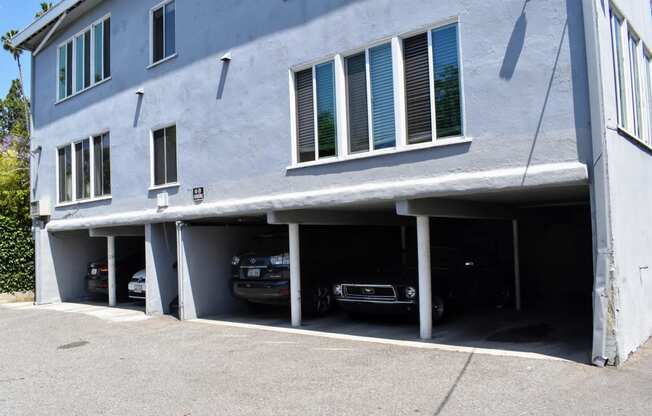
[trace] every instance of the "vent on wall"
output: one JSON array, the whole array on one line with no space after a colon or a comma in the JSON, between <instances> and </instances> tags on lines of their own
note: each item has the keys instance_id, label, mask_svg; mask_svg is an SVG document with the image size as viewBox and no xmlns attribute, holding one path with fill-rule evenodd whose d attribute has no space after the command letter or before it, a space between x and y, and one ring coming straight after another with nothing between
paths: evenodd
<instances>
[{"instance_id":1,"label":"vent on wall","mask_svg":"<svg viewBox=\"0 0 652 416\"><path fill-rule=\"evenodd\" d=\"M33 218L37 218L48 217L51 215L48 201L42 200L38 200L30 202L30 216Z\"/></svg>"}]
</instances>

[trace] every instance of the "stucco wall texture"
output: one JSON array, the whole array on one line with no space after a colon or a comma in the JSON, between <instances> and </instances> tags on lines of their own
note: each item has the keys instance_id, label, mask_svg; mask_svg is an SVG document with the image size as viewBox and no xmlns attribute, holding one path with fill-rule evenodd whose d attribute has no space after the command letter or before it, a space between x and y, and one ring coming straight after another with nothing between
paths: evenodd
<instances>
[{"instance_id":1,"label":"stucco wall texture","mask_svg":"<svg viewBox=\"0 0 652 416\"><path fill-rule=\"evenodd\" d=\"M300 192L352 184L371 183L486 170L573 161L586 162L590 155L582 14L580 2L554 1L497 1L475 0L437 2L416 0L324 1L227 1L189 0L177 3L176 32L177 57L149 70L148 10L159 1L107 0L57 35L51 46L35 57L34 145L44 146L34 175L37 179L35 198L56 201L55 167L56 147L101 131L111 130L113 200L55 209L52 219L89 217L155 208L157 191L150 191L150 129L170 123L177 123L179 189L168 189L171 207L192 205L191 188L204 185L208 202L287 192ZM291 164L291 144L288 69L296 65L362 47L376 40L436 24L455 16L459 18L467 137L474 139L467 143L292 170L285 169ZM112 14L112 80L55 106L56 46L107 12ZM230 50L233 58L225 74L220 57ZM145 92L141 103L135 93L141 87ZM218 95L220 82L225 86Z\"/></svg>"}]
</instances>

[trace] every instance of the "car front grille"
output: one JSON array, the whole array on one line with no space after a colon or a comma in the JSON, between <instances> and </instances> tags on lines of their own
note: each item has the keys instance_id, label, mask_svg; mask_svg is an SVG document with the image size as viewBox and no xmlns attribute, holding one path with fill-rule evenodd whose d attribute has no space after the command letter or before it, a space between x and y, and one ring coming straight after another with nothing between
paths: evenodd
<instances>
[{"instance_id":1,"label":"car front grille","mask_svg":"<svg viewBox=\"0 0 652 416\"><path fill-rule=\"evenodd\" d=\"M374 300L397 300L396 292L393 286L389 285L364 285L346 284L342 286L344 297L351 298Z\"/></svg>"}]
</instances>

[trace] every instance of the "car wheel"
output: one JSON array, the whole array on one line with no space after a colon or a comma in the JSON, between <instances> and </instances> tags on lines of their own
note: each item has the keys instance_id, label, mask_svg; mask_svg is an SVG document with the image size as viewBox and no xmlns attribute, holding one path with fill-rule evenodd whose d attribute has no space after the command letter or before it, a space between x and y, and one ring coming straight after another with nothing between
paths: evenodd
<instances>
[{"instance_id":1,"label":"car wheel","mask_svg":"<svg viewBox=\"0 0 652 416\"><path fill-rule=\"evenodd\" d=\"M322 287L315 290L313 310L316 315L323 315L330 311L332 307L332 295L329 288Z\"/></svg>"},{"instance_id":2,"label":"car wheel","mask_svg":"<svg viewBox=\"0 0 652 416\"><path fill-rule=\"evenodd\" d=\"M438 296L433 296L432 301L432 315L433 321L441 321L444 315L444 303L442 298Z\"/></svg>"}]
</instances>

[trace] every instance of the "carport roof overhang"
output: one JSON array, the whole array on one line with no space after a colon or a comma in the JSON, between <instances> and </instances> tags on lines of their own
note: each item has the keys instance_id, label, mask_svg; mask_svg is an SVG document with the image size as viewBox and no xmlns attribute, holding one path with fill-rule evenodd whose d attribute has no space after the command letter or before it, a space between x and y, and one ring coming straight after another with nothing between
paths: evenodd
<instances>
[{"instance_id":1,"label":"carport roof overhang","mask_svg":"<svg viewBox=\"0 0 652 416\"><path fill-rule=\"evenodd\" d=\"M315 190L267 195L203 203L198 205L171 207L164 210L151 209L80 218L54 219L48 223L47 230L52 232L182 221L193 221L219 217L264 215L269 212L305 209L321 209L358 206L362 207L374 204L386 204L393 208L393 201L429 198L445 198L452 199L477 198L481 195L517 194L541 191L554 194L556 189L586 189L588 185L588 170L585 164L578 162L559 163L471 172L455 173L439 176L366 183L362 184L337 186Z\"/></svg>"}]
</instances>

